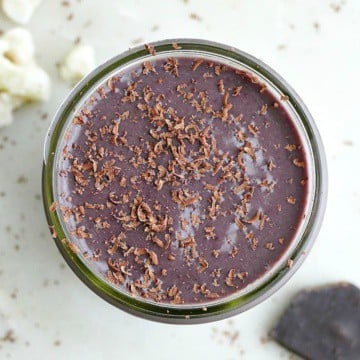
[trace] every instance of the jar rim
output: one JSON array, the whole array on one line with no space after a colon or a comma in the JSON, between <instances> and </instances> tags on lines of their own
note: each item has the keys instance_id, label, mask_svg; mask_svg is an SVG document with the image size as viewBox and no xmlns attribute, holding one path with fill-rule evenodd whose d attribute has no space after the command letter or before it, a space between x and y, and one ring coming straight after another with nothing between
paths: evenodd
<instances>
[{"instance_id":1,"label":"jar rim","mask_svg":"<svg viewBox=\"0 0 360 360\"><path fill-rule=\"evenodd\" d=\"M42 184L44 208L49 226L55 230L55 242L67 263L81 280L93 291L102 298L115 306L135 315L152 320L163 322L181 324L200 323L222 319L244 311L263 301L280 288L296 271L300 267L312 245L319 230L325 211L327 192L327 172L325 154L319 132L309 111L301 99L288 83L270 67L255 57L233 47L211 41L196 39L170 39L151 43L157 54L195 52L230 60L246 68L271 84L281 94L287 97L287 102L292 108L302 124L312 153L312 162L314 169L314 190L306 224L296 247L291 254L292 267L282 264L276 272L258 287L242 295L238 293L225 297L216 302L203 303L187 305L174 305L146 301L142 298L134 297L113 287L103 278L94 273L68 245L66 235L57 212L48 210L56 199L54 191L54 167L58 145L61 140L61 135L73 110L82 99L114 72L118 72L122 67L151 56L143 46L139 46L117 55L98 67L81 80L65 99L59 108L52 121L45 140L44 151ZM174 42L182 49L174 49Z\"/></svg>"}]
</instances>

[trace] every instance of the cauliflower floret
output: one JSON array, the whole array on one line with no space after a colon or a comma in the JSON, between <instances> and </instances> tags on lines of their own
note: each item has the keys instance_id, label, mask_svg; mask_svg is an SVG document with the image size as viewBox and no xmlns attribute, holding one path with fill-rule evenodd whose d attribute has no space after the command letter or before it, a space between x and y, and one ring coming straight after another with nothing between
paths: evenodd
<instances>
[{"instance_id":1,"label":"cauliflower floret","mask_svg":"<svg viewBox=\"0 0 360 360\"><path fill-rule=\"evenodd\" d=\"M24 64L31 62L34 56L34 46L33 41L31 35L27 30L20 28L14 28L5 33L2 37L2 41L7 44L7 48L3 53L0 47L0 54L4 53L10 60L19 65Z\"/></svg>"},{"instance_id":2,"label":"cauliflower floret","mask_svg":"<svg viewBox=\"0 0 360 360\"><path fill-rule=\"evenodd\" d=\"M12 112L24 103L30 101L47 100L50 94L50 79L46 72L37 65L34 60L34 47L32 38L30 33L23 29L12 29L0 38L0 127L12 123Z\"/></svg>"},{"instance_id":3,"label":"cauliflower floret","mask_svg":"<svg viewBox=\"0 0 360 360\"><path fill-rule=\"evenodd\" d=\"M34 63L30 63L23 66L17 66L5 58L0 58L0 91L2 90L14 95L22 97L26 100L32 101L43 100L48 100L50 88L50 83L48 75Z\"/></svg>"},{"instance_id":4,"label":"cauliflower floret","mask_svg":"<svg viewBox=\"0 0 360 360\"><path fill-rule=\"evenodd\" d=\"M2 92L0 92L0 127L9 125L11 124L13 119L12 112L17 108L24 102L21 98L14 96L10 96L9 94Z\"/></svg>"},{"instance_id":5,"label":"cauliflower floret","mask_svg":"<svg viewBox=\"0 0 360 360\"><path fill-rule=\"evenodd\" d=\"M60 75L64 80L72 85L76 84L79 81L88 73L95 68L95 55L94 50L91 46L85 45L79 45L74 48L67 56L64 60L60 68Z\"/></svg>"},{"instance_id":6,"label":"cauliflower floret","mask_svg":"<svg viewBox=\"0 0 360 360\"><path fill-rule=\"evenodd\" d=\"M3 10L7 16L16 22L22 24L26 24L30 19L33 13L42 0L2 0L2 4Z\"/></svg>"}]
</instances>

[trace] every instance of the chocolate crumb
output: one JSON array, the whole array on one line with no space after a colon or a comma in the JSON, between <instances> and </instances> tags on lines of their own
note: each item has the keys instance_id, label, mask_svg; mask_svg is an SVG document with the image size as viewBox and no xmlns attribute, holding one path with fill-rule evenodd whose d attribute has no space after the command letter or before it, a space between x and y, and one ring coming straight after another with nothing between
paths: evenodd
<instances>
[{"instance_id":1,"label":"chocolate crumb","mask_svg":"<svg viewBox=\"0 0 360 360\"><path fill-rule=\"evenodd\" d=\"M294 158L293 163L295 166L304 168L305 166L305 162L303 161L298 160L300 159L295 159Z\"/></svg>"},{"instance_id":2,"label":"chocolate crumb","mask_svg":"<svg viewBox=\"0 0 360 360\"><path fill-rule=\"evenodd\" d=\"M55 200L50 206L49 209L50 212L55 212L57 208L58 204Z\"/></svg>"},{"instance_id":3,"label":"chocolate crumb","mask_svg":"<svg viewBox=\"0 0 360 360\"><path fill-rule=\"evenodd\" d=\"M148 51L149 54L153 56L157 55L156 54L156 51L154 47L155 46L153 46L149 44L145 44L144 46L146 51Z\"/></svg>"},{"instance_id":4,"label":"chocolate crumb","mask_svg":"<svg viewBox=\"0 0 360 360\"><path fill-rule=\"evenodd\" d=\"M16 336L15 338L14 331L12 330L8 330L4 335L4 336L0 338L0 342L4 342L13 343L16 341Z\"/></svg>"},{"instance_id":5,"label":"chocolate crumb","mask_svg":"<svg viewBox=\"0 0 360 360\"><path fill-rule=\"evenodd\" d=\"M178 50L182 49L181 45L180 47L176 42L173 42L172 45L173 49Z\"/></svg>"},{"instance_id":6,"label":"chocolate crumb","mask_svg":"<svg viewBox=\"0 0 360 360\"><path fill-rule=\"evenodd\" d=\"M17 182L19 184L24 184L28 183L28 178L26 176L22 175L18 177Z\"/></svg>"},{"instance_id":7,"label":"chocolate crumb","mask_svg":"<svg viewBox=\"0 0 360 360\"><path fill-rule=\"evenodd\" d=\"M287 197L287 202L293 205L296 203L296 199L292 196L288 196L290 197Z\"/></svg>"},{"instance_id":8,"label":"chocolate crumb","mask_svg":"<svg viewBox=\"0 0 360 360\"><path fill-rule=\"evenodd\" d=\"M190 13L189 18L190 16L190 19L200 22L202 21L202 19L198 14L194 13Z\"/></svg>"}]
</instances>

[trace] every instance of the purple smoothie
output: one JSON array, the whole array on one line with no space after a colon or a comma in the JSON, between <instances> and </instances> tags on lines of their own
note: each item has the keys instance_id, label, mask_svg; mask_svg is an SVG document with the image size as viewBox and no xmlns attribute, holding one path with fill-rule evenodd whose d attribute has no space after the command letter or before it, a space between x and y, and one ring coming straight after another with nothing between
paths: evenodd
<instances>
[{"instance_id":1,"label":"purple smoothie","mask_svg":"<svg viewBox=\"0 0 360 360\"><path fill-rule=\"evenodd\" d=\"M300 137L293 121L280 103L285 99L276 99L253 75L214 61L181 56L173 58L152 60L121 71L97 89L80 109L67 129L57 167L58 205L73 248L82 254L103 278L132 295L160 302L176 304L204 303L234 294L261 277L282 257L293 241L304 215L308 189L307 178L307 166Z\"/></svg>"}]
</instances>

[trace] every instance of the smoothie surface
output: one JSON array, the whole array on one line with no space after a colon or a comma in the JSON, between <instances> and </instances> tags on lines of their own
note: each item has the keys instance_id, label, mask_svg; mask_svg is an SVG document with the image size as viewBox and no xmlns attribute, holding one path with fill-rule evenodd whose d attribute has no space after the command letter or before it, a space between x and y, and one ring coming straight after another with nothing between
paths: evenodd
<instances>
[{"instance_id":1,"label":"smoothie surface","mask_svg":"<svg viewBox=\"0 0 360 360\"><path fill-rule=\"evenodd\" d=\"M276 264L293 242L305 213L308 190L308 170L302 142L294 122L282 105L286 98L277 98L252 74L212 60L182 56L161 58L154 57L145 62L121 70L96 90L75 115L63 138L56 171L58 199L57 204L74 250L82 254L103 278L132 295L163 303L180 304L204 303L223 298L238 292L261 277Z\"/></svg>"}]
</instances>

